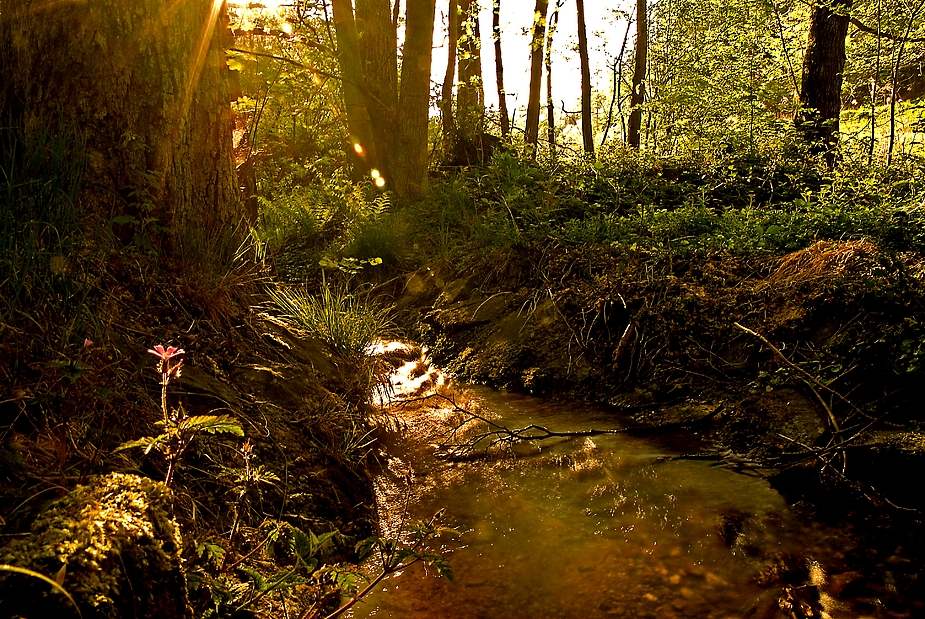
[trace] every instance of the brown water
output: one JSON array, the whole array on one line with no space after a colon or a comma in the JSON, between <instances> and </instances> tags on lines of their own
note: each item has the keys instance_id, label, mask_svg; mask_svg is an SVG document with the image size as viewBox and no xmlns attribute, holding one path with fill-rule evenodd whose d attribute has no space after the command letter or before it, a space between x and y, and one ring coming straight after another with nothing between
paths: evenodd
<instances>
[{"instance_id":1,"label":"brown water","mask_svg":"<svg viewBox=\"0 0 925 619\"><path fill-rule=\"evenodd\" d=\"M896 610L895 579L888 569L872 568L876 575L853 572L845 556L855 552L856 542L848 531L807 521L791 511L782 497L761 478L746 476L701 460L664 460L671 452L645 439L621 435L563 441L522 451L516 459L433 466L426 476L433 489L411 507L413 517L425 518L445 507L447 523L466 532L448 557L456 578L451 582L433 577L416 568L386 582L356 608L355 617L399 618L596 617L790 617L779 608L790 603L816 607L820 617L919 617L915 605ZM510 427L536 421L557 429L619 426L611 415L586 407L554 404L531 397L479 390L478 397Z\"/></svg>"}]
</instances>

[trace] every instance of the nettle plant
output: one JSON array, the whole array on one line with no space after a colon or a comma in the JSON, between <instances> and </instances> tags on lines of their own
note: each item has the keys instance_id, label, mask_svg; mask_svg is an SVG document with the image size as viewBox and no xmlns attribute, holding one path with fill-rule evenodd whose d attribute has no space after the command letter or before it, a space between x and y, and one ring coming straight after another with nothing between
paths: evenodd
<instances>
[{"instance_id":1,"label":"nettle plant","mask_svg":"<svg viewBox=\"0 0 925 619\"><path fill-rule=\"evenodd\" d=\"M229 434L240 437L244 435L242 427L234 418L228 415L211 415L189 416L181 403L174 407L170 407L168 401L168 388L171 381L180 377L182 371L184 350L171 346L157 345L147 351L158 358L156 369L161 378L161 407L162 419L155 424L162 430L160 434L129 441L119 446L116 451L121 451L136 448L143 448L146 455L157 449L164 457L168 466L164 483L170 486L179 463L183 455L195 439L201 435Z\"/></svg>"}]
</instances>

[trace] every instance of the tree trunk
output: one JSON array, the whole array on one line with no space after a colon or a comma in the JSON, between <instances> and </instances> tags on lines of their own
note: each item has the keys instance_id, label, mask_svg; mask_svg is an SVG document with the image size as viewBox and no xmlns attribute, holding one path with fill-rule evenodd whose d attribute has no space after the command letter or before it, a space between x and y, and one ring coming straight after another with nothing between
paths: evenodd
<instances>
[{"instance_id":1,"label":"tree trunk","mask_svg":"<svg viewBox=\"0 0 925 619\"><path fill-rule=\"evenodd\" d=\"M579 52L581 68L581 108L583 144L585 153L594 156L594 142L591 103L591 82L587 32L585 19L584 0L576 0L578 23L578 32Z\"/></svg>"},{"instance_id":2,"label":"tree trunk","mask_svg":"<svg viewBox=\"0 0 925 619\"><path fill-rule=\"evenodd\" d=\"M647 66L648 42L647 19L647 11L646 0L637 0L637 8L636 25L637 31L634 70L632 80L632 92L630 100L631 107L628 124L627 139L629 146L638 149L640 145L640 136L642 120L642 108L645 98L645 78Z\"/></svg>"},{"instance_id":3,"label":"tree trunk","mask_svg":"<svg viewBox=\"0 0 925 619\"><path fill-rule=\"evenodd\" d=\"M553 78L552 69L552 50L559 17L559 12L564 0L557 0L548 24L544 60L546 72L547 95L546 99L547 117L547 134L551 158L555 160L557 155L556 148L555 107L554 101L552 83Z\"/></svg>"},{"instance_id":4,"label":"tree trunk","mask_svg":"<svg viewBox=\"0 0 925 619\"><path fill-rule=\"evenodd\" d=\"M355 19L362 69L361 87L364 91L366 107L368 111L381 175L391 184L396 158L400 156L397 151L395 142L396 136L395 128L398 124L397 108L398 104L397 35L392 23L390 0L355 0Z\"/></svg>"},{"instance_id":5,"label":"tree trunk","mask_svg":"<svg viewBox=\"0 0 925 619\"><path fill-rule=\"evenodd\" d=\"M356 172L365 176L371 168L381 168L372 129L372 124L362 88L364 78L354 15L350 0L332 0L332 8L337 44L338 59L341 75L341 88L350 139L349 152L354 159Z\"/></svg>"},{"instance_id":6,"label":"tree trunk","mask_svg":"<svg viewBox=\"0 0 925 619\"><path fill-rule=\"evenodd\" d=\"M105 218L128 215L140 223L155 220L166 234L152 240L175 248L188 233L212 235L230 229L241 217L233 160L231 103L233 90L224 52L231 39L223 6L207 0L184 1L166 12L161 0L100 0L90 3L50 3L37 0L21 0L13 6L7 5L0 23L0 102L0 123L15 128L26 147L48 139L72 138L75 159L86 159L87 171L77 204L85 211ZM139 223L139 229L153 229Z\"/></svg>"},{"instance_id":7,"label":"tree trunk","mask_svg":"<svg viewBox=\"0 0 925 619\"><path fill-rule=\"evenodd\" d=\"M435 12L435 0L407 0L406 11L405 37L401 70L401 89L399 97L399 108L402 114L402 121L398 126L398 142L400 157L395 160L399 162L394 181L394 190L399 197L414 197L420 194L425 184L428 166L428 135L432 46Z\"/></svg>"},{"instance_id":8,"label":"tree trunk","mask_svg":"<svg viewBox=\"0 0 925 619\"><path fill-rule=\"evenodd\" d=\"M481 136L484 130L484 93L482 73L480 32L478 19L479 13L479 2L472 0L459 0L460 20L460 31L458 61L459 82L457 86L457 104L456 109L458 140L457 149L471 155L477 154ZM462 159L473 159L469 156Z\"/></svg>"},{"instance_id":9,"label":"tree trunk","mask_svg":"<svg viewBox=\"0 0 925 619\"><path fill-rule=\"evenodd\" d=\"M402 62L400 92L398 76L397 35L394 27L393 6L388 0L356 0L356 12L350 11L350 0L334 0L336 29L339 44L348 47L339 51L345 102L358 95L359 102L352 114L348 112L348 122L352 117L358 128L368 121L371 146L368 150L379 173L372 173L379 185L392 188L399 197L415 196L423 187L427 170L427 139L435 0L407 0L406 7L405 37ZM359 58L360 69L357 73L353 64L353 57ZM353 41L357 42L356 55L352 50Z\"/></svg>"},{"instance_id":10,"label":"tree trunk","mask_svg":"<svg viewBox=\"0 0 925 619\"><path fill-rule=\"evenodd\" d=\"M848 12L852 0L821 0L812 10L807 46L804 58L800 96L800 107L795 117L795 125L815 153L825 153L829 165L835 165L834 148L837 144L841 106L841 93L846 55L846 38L850 22Z\"/></svg>"},{"instance_id":11,"label":"tree trunk","mask_svg":"<svg viewBox=\"0 0 925 619\"><path fill-rule=\"evenodd\" d=\"M532 30L531 45L530 84L526 118L525 141L529 148L531 156L535 156L539 130L540 98L543 62L543 48L546 26L546 18L548 7L548 0L536 0Z\"/></svg>"},{"instance_id":12,"label":"tree trunk","mask_svg":"<svg viewBox=\"0 0 925 619\"><path fill-rule=\"evenodd\" d=\"M449 0L448 14L447 18L448 22L448 55L441 95L441 111L444 153L448 158L452 152L456 142L456 127L453 108L453 90L456 72L457 52L459 41L459 8L457 0Z\"/></svg>"},{"instance_id":13,"label":"tree trunk","mask_svg":"<svg viewBox=\"0 0 925 619\"><path fill-rule=\"evenodd\" d=\"M506 101L506 95L504 85L504 74L500 18L500 12L501 0L493 0L493 33L495 56L495 67L496 81L499 103L499 118L502 137L503 141L508 141L510 133L510 121Z\"/></svg>"}]
</instances>

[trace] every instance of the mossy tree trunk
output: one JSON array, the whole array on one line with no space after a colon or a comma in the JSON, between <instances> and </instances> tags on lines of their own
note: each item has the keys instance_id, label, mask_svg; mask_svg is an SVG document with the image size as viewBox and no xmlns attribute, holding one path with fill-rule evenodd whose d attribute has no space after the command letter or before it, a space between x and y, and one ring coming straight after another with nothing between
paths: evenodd
<instances>
[{"instance_id":1,"label":"mossy tree trunk","mask_svg":"<svg viewBox=\"0 0 925 619\"><path fill-rule=\"evenodd\" d=\"M77 201L86 213L100 216L106 224L118 216L119 221L133 221L154 237L155 243L176 247L190 230L211 233L235 225L241 215L233 161L231 106L233 89L224 51L230 39L223 4L208 0L189 0L168 5L158 0L99 0L87 3L52 3L36 0L6 2L0 26L0 74L5 85L0 94L0 111L5 125L14 127L26 148L51 137L74 136L74 156L86 160L85 180Z\"/></svg>"}]
</instances>

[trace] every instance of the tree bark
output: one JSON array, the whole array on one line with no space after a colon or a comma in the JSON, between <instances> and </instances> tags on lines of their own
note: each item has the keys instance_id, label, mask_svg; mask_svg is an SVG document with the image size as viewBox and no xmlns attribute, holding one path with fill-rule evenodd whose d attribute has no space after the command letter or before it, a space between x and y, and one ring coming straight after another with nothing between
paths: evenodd
<instances>
[{"instance_id":1,"label":"tree bark","mask_svg":"<svg viewBox=\"0 0 925 619\"><path fill-rule=\"evenodd\" d=\"M4 125L14 127L26 146L49 138L73 138L75 159L86 160L87 170L77 201L82 210L106 218L128 215L140 223L155 220L166 233L155 233L155 242L176 248L188 233L211 235L228 231L241 217L233 157L231 105L233 90L224 50L231 44L224 6L205 0L186 1L165 12L161 0L100 0L90 3L49 3L36 0L22 0L5 8L0 24L0 116Z\"/></svg>"},{"instance_id":2,"label":"tree bark","mask_svg":"<svg viewBox=\"0 0 925 619\"><path fill-rule=\"evenodd\" d=\"M447 20L448 44L448 56L441 94L441 112L444 152L447 156L453 151L456 141L456 125L454 116L453 99L457 59L457 50L459 42L459 8L457 0L449 0Z\"/></svg>"},{"instance_id":3,"label":"tree bark","mask_svg":"<svg viewBox=\"0 0 925 619\"><path fill-rule=\"evenodd\" d=\"M532 30L531 46L530 80L525 129L525 141L528 146L531 156L535 156L539 130L540 98L543 62L543 49L546 26L546 18L548 7L548 0L536 0Z\"/></svg>"},{"instance_id":4,"label":"tree bark","mask_svg":"<svg viewBox=\"0 0 925 619\"><path fill-rule=\"evenodd\" d=\"M357 173L365 176L371 168L381 167L372 130L372 124L361 85L364 80L355 20L350 0L332 0L332 8L337 44L338 59L341 75L341 88L350 139L348 150L355 163Z\"/></svg>"},{"instance_id":5,"label":"tree bark","mask_svg":"<svg viewBox=\"0 0 925 619\"><path fill-rule=\"evenodd\" d=\"M336 29L339 43L348 47L339 51L345 102L359 99L352 113L348 108L348 121L355 123L359 134L368 121L370 147L368 151L377 170L372 173L379 186L393 189L399 198L415 196L423 187L427 169L427 134L435 0L409 0L406 4L405 38L399 92L397 39L392 12L394 6L387 0L356 0L356 12L350 11L350 0L334 0ZM359 71L354 64L353 59L358 58ZM356 53L350 48L356 40Z\"/></svg>"},{"instance_id":6,"label":"tree bark","mask_svg":"<svg viewBox=\"0 0 925 619\"><path fill-rule=\"evenodd\" d=\"M406 11L405 36L401 69L401 90L399 96L399 108L402 114L402 121L398 126L399 163L394 180L395 193L402 197L417 197L425 186L428 164L428 135L432 46L435 12L435 0L407 0Z\"/></svg>"},{"instance_id":7,"label":"tree bark","mask_svg":"<svg viewBox=\"0 0 925 619\"><path fill-rule=\"evenodd\" d=\"M631 108L628 123L627 140L630 147L638 149L640 145L640 138L642 119L642 106L645 100L645 78L647 66L648 45L647 12L646 0L637 0L636 32L637 30L634 69L632 80L632 92L630 100Z\"/></svg>"},{"instance_id":8,"label":"tree bark","mask_svg":"<svg viewBox=\"0 0 925 619\"><path fill-rule=\"evenodd\" d=\"M502 34L500 23L500 14L501 0L493 0L493 33L495 56L495 68L496 82L499 104L499 118L502 137L503 141L508 141L510 133L510 120L506 100L506 94L504 86L504 76L503 53L502 42L501 38Z\"/></svg>"},{"instance_id":9,"label":"tree bark","mask_svg":"<svg viewBox=\"0 0 925 619\"><path fill-rule=\"evenodd\" d=\"M578 23L578 36L581 71L581 109L583 145L585 154L594 155L594 143L591 102L591 85L589 55L587 33L585 18L584 0L576 0Z\"/></svg>"},{"instance_id":10,"label":"tree bark","mask_svg":"<svg viewBox=\"0 0 925 619\"><path fill-rule=\"evenodd\" d=\"M795 124L814 153L824 153L830 166L836 162L834 149L837 145L841 107L841 93L846 56L846 38L850 22L848 12L852 0L819 0L812 12L802 73L802 80L799 99L800 107L795 116Z\"/></svg>"},{"instance_id":11,"label":"tree bark","mask_svg":"<svg viewBox=\"0 0 925 619\"><path fill-rule=\"evenodd\" d=\"M355 19L362 69L361 86L364 92L378 159L379 171L388 184L392 182L393 170L398 153L395 145L398 106L397 34L393 26L390 0L355 0Z\"/></svg>"}]
</instances>

